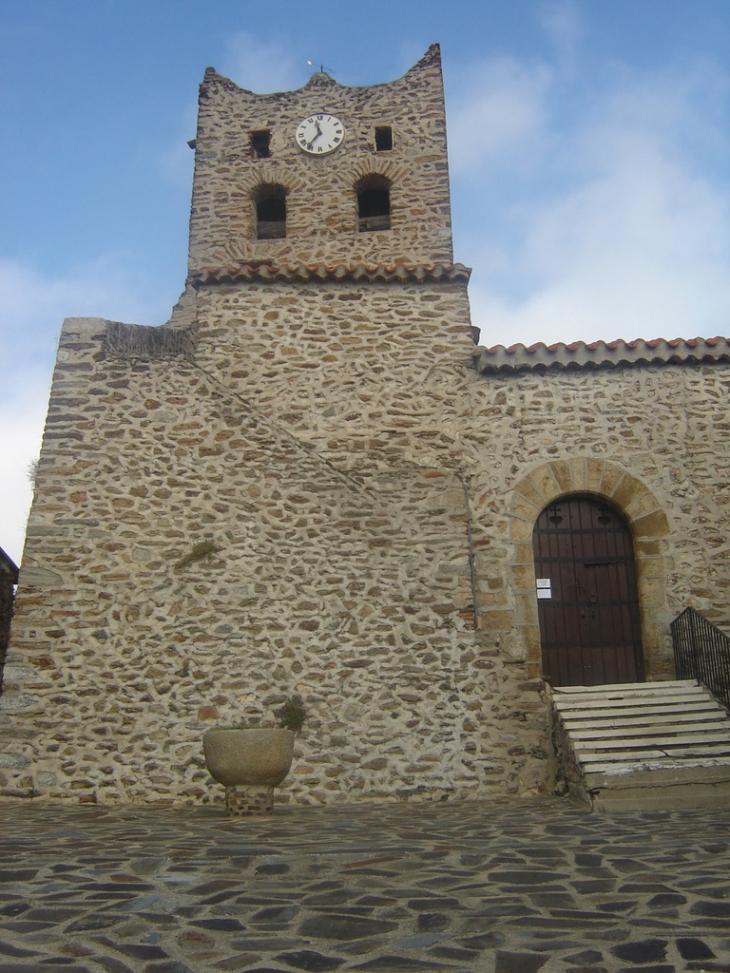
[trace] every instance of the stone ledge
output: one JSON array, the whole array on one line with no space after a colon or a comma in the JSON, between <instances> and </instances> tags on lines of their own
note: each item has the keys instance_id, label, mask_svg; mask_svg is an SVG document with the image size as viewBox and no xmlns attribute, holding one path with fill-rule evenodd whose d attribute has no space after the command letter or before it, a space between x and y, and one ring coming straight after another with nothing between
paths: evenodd
<instances>
[{"instance_id":1,"label":"stone ledge","mask_svg":"<svg viewBox=\"0 0 730 973\"><path fill-rule=\"evenodd\" d=\"M277 265L267 262L247 262L234 267L206 268L191 275L188 283L197 288L204 285L238 283L242 281L272 282L353 281L372 283L411 282L468 283L472 270L459 263L453 264L374 266L360 264L353 266L342 265L328 266L324 264L308 265Z\"/></svg>"}]
</instances>

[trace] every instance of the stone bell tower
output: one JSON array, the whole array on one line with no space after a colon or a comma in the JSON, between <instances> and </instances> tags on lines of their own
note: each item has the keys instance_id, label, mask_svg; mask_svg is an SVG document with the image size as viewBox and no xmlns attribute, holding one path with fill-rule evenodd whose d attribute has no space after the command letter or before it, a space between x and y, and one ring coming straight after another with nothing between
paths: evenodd
<instances>
[{"instance_id":1,"label":"stone bell tower","mask_svg":"<svg viewBox=\"0 0 730 973\"><path fill-rule=\"evenodd\" d=\"M508 718L493 650L475 642L465 436L474 374L465 266L453 264L444 107L439 49L436 45L400 80L372 87L346 88L319 72L299 91L254 95L209 70L201 87L186 292L168 324L155 329L88 318L68 319L62 331L22 568L0 709L0 791L7 796L100 802L191 802L223 799L204 766L200 738L209 726L266 722L289 694L302 695L309 716L280 799L303 802L455 797L516 790L518 769L484 772L497 722Z\"/></svg>"},{"instance_id":2,"label":"stone bell tower","mask_svg":"<svg viewBox=\"0 0 730 973\"><path fill-rule=\"evenodd\" d=\"M262 96L241 89L209 68L201 87L190 236L189 272L195 277L207 268L226 268L263 262L278 266L376 266L452 264L452 249L445 119L439 47L434 45L420 62L398 81L367 88L345 88L323 73L316 73L301 90Z\"/></svg>"}]
</instances>

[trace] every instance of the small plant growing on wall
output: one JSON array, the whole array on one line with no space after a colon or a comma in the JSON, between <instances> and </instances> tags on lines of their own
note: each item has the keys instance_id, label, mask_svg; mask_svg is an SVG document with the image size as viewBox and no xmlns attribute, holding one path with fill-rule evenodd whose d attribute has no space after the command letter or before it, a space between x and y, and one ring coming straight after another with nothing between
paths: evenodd
<instances>
[{"instance_id":1,"label":"small plant growing on wall","mask_svg":"<svg viewBox=\"0 0 730 973\"><path fill-rule=\"evenodd\" d=\"M35 487L38 473L39 463L39 458L32 459L27 467L26 474L29 481L32 487Z\"/></svg>"},{"instance_id":2,"label":"small plant growing on wall","mask_svg":"<svg viewBox=\"0 0 730 973\"><path fill-rule=\"evenodd\" d=\"M289 729L297 733L301 730L306 716L302 698L298 694L288 698L281 708L276 713L281 728Z\"/></svg>"},{"instance_id":3,"label":"small plant growing on wall","mask_svg":"<svg viewBox=\"0 0 730 973\"><path fill-rule=\"evenodd\" d=\"M217 553L218 549L212 540L205 540L195 545L190 552L178 561L176 563L175 567L179 569L194 563L204 560L210 560L213 554Z\"/></svg>"},{"instance_id":4,"label":"small plant growing on wall","mask_svg":"<svg viewBox=\"0 0 730 973\"><path fill-rule=\"evenodd\" d=\"M276 722L271 719L261 719L254 717L252 721L246 720L228 725L215 727L219 730L253 730L283 728L297 733L301 730L307 715L301 696L295 695L286 699L283 705L273 712Z\"/></svg>"}]
</instances>

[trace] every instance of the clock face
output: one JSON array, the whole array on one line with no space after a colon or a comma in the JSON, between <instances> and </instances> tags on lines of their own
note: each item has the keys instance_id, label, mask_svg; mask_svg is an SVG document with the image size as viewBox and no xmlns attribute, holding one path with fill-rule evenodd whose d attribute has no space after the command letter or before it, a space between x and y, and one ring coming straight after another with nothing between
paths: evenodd
<instances>
[{"instance_id":1,"label":"clock face","mask_svg":"<svg viewBox=\"0 0 730 973\"><path fill-rule=\"evenodd\" d=\"M328 113L318 113L309 116L298 125L296 132L296 141L299 147L305 152L312 155L323 155L333 152L342 142L344 138L344 127L339 119Z\"/></svg>"}]
</instances>

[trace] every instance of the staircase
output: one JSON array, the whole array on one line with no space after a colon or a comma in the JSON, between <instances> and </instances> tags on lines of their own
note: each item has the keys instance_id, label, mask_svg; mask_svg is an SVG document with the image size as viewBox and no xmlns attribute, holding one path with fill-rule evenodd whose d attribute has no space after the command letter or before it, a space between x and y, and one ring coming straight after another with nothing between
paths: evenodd
<instances>
[{"instance_id":1,"label":"staircase","mask_svg":"<svg viewBox=\"0 0 730 973\"><path fill-rule=\"evenodd\" d=\"M553 731L560 772L571 792L597 811L730 806L730 713L695 679L663 682L556 688L552 690L553 712Z\"/></svg>"}]
</instances>

